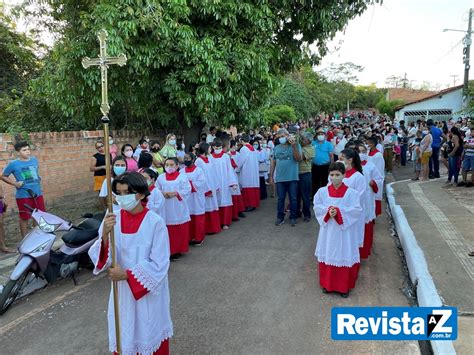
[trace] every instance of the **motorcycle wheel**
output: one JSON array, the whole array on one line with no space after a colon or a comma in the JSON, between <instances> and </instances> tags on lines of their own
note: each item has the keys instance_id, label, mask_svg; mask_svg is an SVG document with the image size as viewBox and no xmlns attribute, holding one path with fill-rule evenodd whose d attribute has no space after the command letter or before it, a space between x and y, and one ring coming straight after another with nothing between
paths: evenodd
<instances>
[{"instance_id":1,"label":"motorcycle wheel","mask_svg":"<svg viewBox=\"0 0 474 355\"><path fill-rule=\"evenodd\" d=\"M25 271L18 280L9 280L5 285L0 296L0 315L4 314L13 303L19 294L22 289L29 273L29 271Z\"/></svg>"}]
</instances>

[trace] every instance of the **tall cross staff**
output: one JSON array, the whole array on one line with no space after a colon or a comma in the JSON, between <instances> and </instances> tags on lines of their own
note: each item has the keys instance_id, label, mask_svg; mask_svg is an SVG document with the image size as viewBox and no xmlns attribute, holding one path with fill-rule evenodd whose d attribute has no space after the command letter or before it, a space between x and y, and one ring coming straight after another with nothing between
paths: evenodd
<instances>
[{"instance_id":1,"label":"tall cross staff","mask_svg":"<svg viewBox=\"0 0 474 355\"><path fill-rule=\"evenodd\" d=\"M109 120L108 115L110 108L108 100L107 77L107 69L109 65L117 64L120 66L125 66L127 59L123 53L117 57L111 57L107 56L107 40L108 34L103 28L98 34L100 46L100 54L98 58L91 59L87 57L82 59L82 66L86 69L92 66L99 66L101 71L101 84L102 100L100 108L103 115L102 119L104 134L104 141L106 165L106 177L108 193L107 202L109 212L113 211L113 204L111 188L111 168L109 140ZM119 355L121 352L120 322L119 317L118 290L118 285L116 280L112 283L114 306L115 329L117 352ZM116 255L114 229L112 229L109 236L112 263L112 267L116 266Z\"/></svg>"}]
</instances>

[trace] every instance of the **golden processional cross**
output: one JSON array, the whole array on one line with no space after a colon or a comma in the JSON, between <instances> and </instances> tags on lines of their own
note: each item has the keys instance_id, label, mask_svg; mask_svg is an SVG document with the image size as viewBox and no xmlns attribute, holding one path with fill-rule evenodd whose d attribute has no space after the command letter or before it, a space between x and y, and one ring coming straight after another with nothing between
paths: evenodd
<instances>
[{"instance_id":1,"label":"golden processional cross","mask_svg":"<svg viewBox=\"0 0 474 355\"><path fill-rule=\"evenodd\" d=\"M108 100L107 70L109 65L117 64L121 66L125 65L127 60L126 56L122 54L117 57L111 57L107 56L107 33L103 28L98 35L100 46L100 54L98 58L91 59L87 57L82 59L82 66L86 69L92 66L99 66L101 73L101 87L102 99L100 109L103 115L102 120L104 128L104 142L106 165L106 175L108 194L108 211L112 214L113 208L113 204L111 186L111 168L109 139L109 120L108 115L110 108ZM116 339L117 353L121 353L120 319L119 314L118 289L118 284L116 280L112 283L114 306L115 330ZM112 267L116 266L115 238L113 228L109 236L112 263Z\"/></svg>"}]
</instances>

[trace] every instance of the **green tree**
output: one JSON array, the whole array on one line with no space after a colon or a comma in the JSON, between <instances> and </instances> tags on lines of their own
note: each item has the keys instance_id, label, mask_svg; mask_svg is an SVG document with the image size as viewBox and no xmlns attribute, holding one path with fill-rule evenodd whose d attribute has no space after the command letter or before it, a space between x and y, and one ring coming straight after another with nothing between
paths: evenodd
<instances>
[{"instance_id":1,"label":"green tree","mask_svg":"<svg viewBox=\"0 0 474 355\"><path fill-rule=\"evenodd\" d=\"M264 122L267 126L271 126L277 123L281 123L289 121L294 123L297 119L297 116L295 112L294 108L286 105L276 105L269 108L264 111Z\"/></svg>"},{"instance_id":2,"label":"green tree","mask_svg":"<svg viewBox=\"0 0 474 355\"><path fill-rule=\"evenodd\" d=\"M280 84L277 92L270 100L270 105L285 105L293 108L295 114L297 119L308 119L316 113L316 109L311 96L305 86L301 83L290 78L284 78Z\"/></svg>"},{"instance_id":3,"label":"green tree","mask_svg":"<svg viewBox=\"0 0 474 355\"><path fill-rule=\"evenodd\" d=\"M375 84L372 84L368 86L355 86L355 93L354 98L351 104L352 107L360 109L375 108L378 102L384 99L386 94L386 89L381 89L377 88Z\"/></svg>"},{"instance_id":4,"label":"green tree","mask_svg":"<svg viewBox=\"0 0 474 355\"><path fill-rule=\"evenodd\" d=\"M292 70L305 60L315 65L327 51L326 42L345 26L349 20L362 13L369 4L379 1L355 0L343 2L335 0L321 1L297 1L281 0L275 1L187 0L131 0L123 1L101 0L69 1L37 0L22 9L25 15L42 19L49 30L55 32L59 38L47 59L42 75L31 84L34 96L47 97L53 109L63 113L67 127L95 127L99 122L100 79L98 71L85 70L80 66L81 57L98 55L96 33L104 27L110 35L109 52L112 56L124 51L129 59L127 66L110 70L109 84L112 122L115 127L171 126L177 123L182 127L195 127L193 135L206 123L243 125L257 116L275 89L275 77ZM308 44L317 43L318 52L308 52Z\"/></svg>"},{"instance_id":5,"label":"green tree","mask_svg":"<svg viewBox=\"0 0 474 355\"><path fill-rule=\"evenodd\" d=\"M390 100L388 101L384 99L378 103L377 106L378 111L382 114L386 114L391 117L393 118L395 114L395 108L406 103L405 102L404 100Z\"/></svg>"}]
</instances>

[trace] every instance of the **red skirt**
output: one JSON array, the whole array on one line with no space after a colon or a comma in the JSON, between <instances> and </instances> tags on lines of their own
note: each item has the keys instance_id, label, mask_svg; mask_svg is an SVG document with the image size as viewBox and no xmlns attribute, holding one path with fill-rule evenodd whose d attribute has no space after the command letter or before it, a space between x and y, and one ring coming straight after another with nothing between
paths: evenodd
<instances>
[{"instance_id":1,"label":"red skirt","mask_svg":"<svg viewBox=\"0 0 474 355\"><path fill-rule=\"evenodd\" d=\"M219 210L215 210L217 211L207 212L205 214L205 228L206 234L215 234L220 232L221 231L221 227Z\"/></svg>"},{"instance_id":2,"label":"red skirt","mask_svg":"<svg viewBox=\"0 0 474 355\"><path fill-rule=\"evenodd\" d=\"M374 230L374 226L373 221L369 221L371 222L365 224L364 239L363 246L359 248L360 256L360 258L367 259L371 253L372 243L373 245Z\"/></svg>"},{"instance_id":3,"label":"red skirt","mask_svg":"<svg viewBox=\"0 0 474 355\"><path fill-rule=\"evenodd\" d=\"M230 225L232 222L232 213L233 211L232 206L227 206L225 207L221 207L219 208L220 222L222 226L230 226Z\"/></svg>"},{"instance_id":4,"label":"red skirt","mask_svg":"<svg viewBox=\"0 0 474 355\"><path fill-rule=\"evenodd\" d=\"M235 220L233 221L238 220L239 216L238 216L240 212L244 212L245 210L245 205L243 200L242 195L232 195L232 204L233 202L232 211L232 219Z\"/></svg>"},{"instance_id":5,"label":"red skirt","mask_svg":"<svg viewBox=\"0 0 474 355\"><path fill-rule=\"evenodd\" d=\"M260 187L257 187L253 188L242 188L241 192L244 202L246 208L258 208L260 205Z\"/></svg>"},{"instance_id":6,"label":"red skirt","mask_svg":"<svg viewBox=\"0 0 474 355\"><path fill-rule=\"evenodd\" d=\"M380 200L375 200L375 210L376 216L383 214L382 213L382 201Z\"/></svg>"},{"instance_id":7,"label":"red skirt","mask_svg":"<svg viewBox=\"0 0 474 355\"><path fill-rule=\"evenodd\" d=\"M153 352L153 355L169 355L169 339L167 339L162 341L159 348ZM118 355L118 353L114 351L114 355ZM138 353L136 354L138 355Z\"/></svg>"},{"instance_id":8,"label":"red skirt","mask_svg":"<svg viewBox=\"0 0 474 355\"><path fill-rule=\"evenodd\" d=\"M205 238L206 232L206 221L205 214L200 214L202 215L191 215L190 236L190 240L198 242L202 242Z\"/></svg>"},{"instance_id":9,"label":"red skirt","mask_svg":"<svg viewBox=\"0 0 474 355\"><path fill-rule=\"evenodd\" d=\"M319 270L320 286L330 292L335 292L346 293L355 287L356 281L358 277L359 267L360 269L360 263L357 263L350 267L338 267L325 264L321 262L319 264Z\"/></svg>"},{"instance_id":10,"label":"red skirt","mask_svg":"<svg viewBox=\"0 0 474 355\"><path fill-rule=\"evenodd\" d=\"M188 222L178 225L167 225L168 232L169 236L170 248L170 254L172 255L180 253L187 253L189 250L190 226L190 222Z\"/></svg>"}]
</instances>

